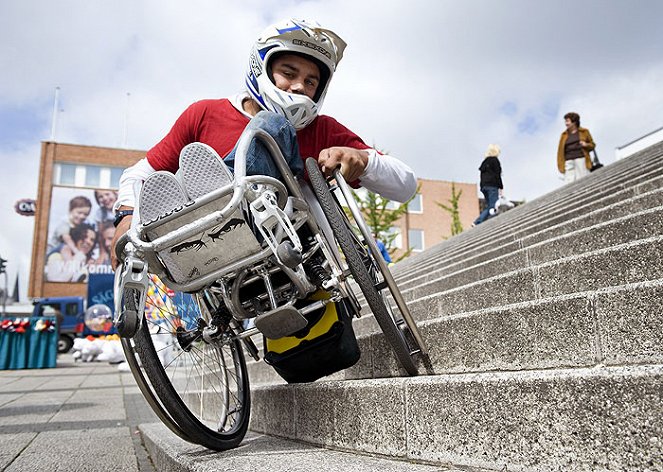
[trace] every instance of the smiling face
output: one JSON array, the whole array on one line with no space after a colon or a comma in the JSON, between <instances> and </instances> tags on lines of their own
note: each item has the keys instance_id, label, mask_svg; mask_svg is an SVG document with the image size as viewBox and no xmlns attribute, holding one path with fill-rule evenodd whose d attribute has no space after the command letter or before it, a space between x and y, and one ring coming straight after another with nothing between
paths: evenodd
<instances>
[{"instance_id":1,"label":"smiling face","mask_svg":"<svg viewBox=\"0 0 663 472\"><path fill-rule=\"evenodd\" d=\"M110 190L99 190L95 192L95 196L99 206L110 210L117 199L117 192Z\"/></svg>"},{"instance_id":2,"label":"smiling face","mask_svg":"<svg viewBox=\"0 0 663 472\"><path fill-rule=\"evenodd\" d=\"M106 250L109 251L111 246L112 241L115 233L115 228L112 226L108 226L110 227L107 227L100 233L101 243Z\"/></svg>"},{"instance_id":3,"label":"smiling face","mask_svg":"<svg viewBox=\"0 0 663 472\"><path fill-rule=\"evenodd\" d=\"M305 95L313 99L320 83L320 72L318 66L312 61L298 55L292 54L282 54L272 60L271 65L272 78L276 87L285 92Z\"/></svg>"},{"instance_id":4,"label":"smiling face","mask_svg":"<svg viewBox=\"0 0 663 472\"><path fill-rule=\"evenodd\" d=\"M85 254L89 254L94 247L96 239L96 235L94 230L88 229L80 240L76 241L76 246L78 250Z\"/></svg>"},{"instance_id":5,"label":"smiling face","mask_svg":"<svg viewBox=\"0 0 663 472\"><path fill-rule=\"evenodd\" d=\"M79 207L73 208L70 212L70 221L73 225L77 225L81 223L89 216L91 209L90 207Z\"/></svg>"}]
</instances>

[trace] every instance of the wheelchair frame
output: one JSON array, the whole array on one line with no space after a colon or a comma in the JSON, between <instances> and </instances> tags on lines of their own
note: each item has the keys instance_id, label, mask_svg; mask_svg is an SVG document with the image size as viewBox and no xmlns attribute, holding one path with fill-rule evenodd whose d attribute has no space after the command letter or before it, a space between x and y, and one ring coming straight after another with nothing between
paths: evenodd
<instances>
[{"instance_id":1,"label":"wheelchair frame","mask_svg":"<svg viewBox=\"0 0 663 472\"><path fill-rule=\"evenodd\" d=\"M250 408L247 374L236 371L246 369L241 352L241 343L254 359L259 360L258 349L250 338L263 332L257 328L244 329L242 321L256 317L256 325L265 313L259 309L245 310L238 294L245 280L238 281L243 273L253 270L260 274L265 286L264 303L271 308L270 314L292 306L293 299L301 300L315 288L304 271L303 264L320 250L328 262L325 289L331 293L331 298L312 302L297 309L303 314L318 309L328 303L348 300L356 316L360 316L360 305L347 279L354 271L347 267L337 247L338 241L314 190L294 178L275 140L263 130L251 130L244 133L238 142L233 181L175 210L156 221L144 224L138 223L140 207L136 211L131 228L121 240L116 250L122 263L116 272L115 291L115 323L122 338L122 343L133 374L143 394L162 421L179 437L215 449L227 449L235 446L241 441L248 425L248 411L245 423L226 438L221 430L217 437L199 433L197 421L172 413L172 402L163 398L174 393L159 384L168 378L146 371L145 350L155 349L150 342L137 340L142 337L149 337L144 319L149 272L155 274L172 290L195 293L201 312L205 303L200 294L214 285L218 301L226 306L233 318L224 327L208 326L201 328L202 338L209 343L219 343L232 348L230 367L223 360L220 370L228 369L237 375L240 394L247 397L245 408ZM292 210L292 216L286 215L293 231L307 224L314 239L296 265L282 260L278 253L279 238L297 248L303 247L295 232L280 228L276 236L258 227L268 247L194 279L182 282L174 279L157 254L182 243L200 233L221 225L249 202L258 201L266 188L274 193L270 204L275 204L274 212L285 215L286 206ZM400 321L396 320L384 295L382 297L398 332L406 333L401 335L409 356L428 356L421 335L353 197L351 190L338 169L333 175L364 240L358 242L367 248L365 255L382 275L382 280L375 280L375 290L388 289L402 317ZM246 176L246 157L249 144L257 138L266 146L283 177L283 182L274 178L260 175ZM146 233L228 196L230 200L225 206L150 241L146 241ZM291 293L285 301L276 294L270 271L286 275L291 284ZM229 287L222 281L234 279L238 286ZM416 367L405 368L409 375L416 375ZM136 361L135 353L140 354L141 362Z\"/></svg>"},{"instance_id":2,"label":"wheelchair frame","mask_svg":"<svg viewBox=\"0 0 663 472\"><path fill-rule=\"evenodd\" d=\"M270 135L261 130L252 130L241 137L238 146L234 182L199 198L191 204L172 212L154 223L150 223L151 231L225 196L232 195L230 202L223 208L151 241L145 241L146 224L133 225L124 244L119 245L118 253L125 254L118 284L132 287L143 293L147 290L147 267L173 290L188 292L199 290L229 275L254 266L275 255L273 247L268 246L258 253L238 260L224 267L209 273L187 283L181 283L174 280L157 256L157 253L183 243L197 234L220 225L239 209L245 198L254 192L253 186L270 186L277 189L278 205L281 210L286 206L288 193L293 196L292 205L295 209L295 230L306 222L318 241L312 252L320 248L330 260L334 260L338 268L341 264L341 259L336 248L331 247L318 237L323 230L326 235L332 234L330 228L321 229L315 218L307 214L310 207L298 182L292 174L278 146ZM245 158L248 146L253 139L260 139L272 154L285 183L268 176L246 176ZM277 257L276 263L297 287L300 293L310 288L302 277L284 264ZM337 286L343 298L352 297L352 291L347 289L345 282ZM130 323L130 332L140 324L140 317ZM248 318L236 309L232 315L242 318ZM267 283L267 291L273 291L271 284ZM139 209L132 220L138 221ZM342 273L337 270L336 277L341 279ZM353 304L359 308L355 298Z\"/></svg>"}]
</instances>

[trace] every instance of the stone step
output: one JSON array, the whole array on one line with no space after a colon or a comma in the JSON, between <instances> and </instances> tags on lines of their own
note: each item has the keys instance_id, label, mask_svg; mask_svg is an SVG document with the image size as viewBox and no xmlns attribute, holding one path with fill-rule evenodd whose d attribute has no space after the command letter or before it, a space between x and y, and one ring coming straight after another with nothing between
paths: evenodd
<instances>
[{"instance_id":1,"label":"stone step","mask_svg":"<svg viewBox=\"0 0 663 472\"><path fill-rule=\"evenodd\" d=\"M600 289L499 306L445 316L433 317L417 325L429 352L430 366L420 365L420 374L441 374L507 370L540 369L571 367L584 367L600 364L613 365L651 363L663 363L663 286L663 279ZM379 378L402 376L392 351L377 328L371 333L358 338L362 354L358 364L344 371L345 379ZM431 312L438 305L432 303Z\"/></svg>"},{"instance_id":2,"label":"stone step","mask_svg":"<svg viewBox=\"0 0 663 472\"><path fill-rule=\"evenodd\" d=\"M612 205L568 221L559 227L547 229L518 239L507 241L470 251L437 258L406 274L395 273L395 278L402 293L425 282L457 271L475 268L476 272L471 275L474 281L494 275L499 271L512 270L519 264L524 267L587 251L658 235L663 234L663 189L630 200Z\"/></svg>"},{"instance_id":3,"label":"stone step","mask_svg":"<svg viewBox=\"0 0 663 472\"><path fill-rule=\"evenodd\" d=\"M420 374L444 374L507 370L524 370L591 366L596 364L617 365L624 364L663 363L663 284L662 279L523 302L508 304L445 316L433 317L417 324L429 352L430 366L419 363ZM335 380L395 377L404 375L382 333L376 326L373 331L358 338L362 356L355 366L326 378ZM270 366L261 361L248 363L251 385L285 384Z\"/></svg>"},{"instance_id":4,"label":"stone step","mask_svg":"<svg viewBox=\"0 0 663 472\"><path fill-rule=\"evenodd\" d=\"M386 472L487 472L485 468L460 469L450 466L420 464L410 460L402 460L335 450L257 433L249 433L239 447L230 451L216 452L210 451L202 447L185 442L173 434L162 424L143 424L140 429L156 471L200 472L213 471L252 472L259 471L282 472L339 471Z\"/></svg>"},{"instance_id":5,"label":"stone step","mask_svg":"<svg viewBox=\"0 0 663 472\"><path fill-rule=\"evenodd\" d=\"M612 219L620 221L616 224L622 224L622 218L627 215L642 214L647 210L652 210L663 206L663 176L657 183L656 188L625 200L621 199L609 206L602 206L586 214L582 214L553 226L547 226L537 231L538 228L534 227L520 233L504 232L504 236L497 236L482 245L464 251L431 253L429 258L412 267L404 269L397 265L391 269L397 284L404 293L408 288L420 284L422 280L430 280L438 277L442 274L470 268L475 265L483 264L483 270L495 270L498 266L484 263L496 259L513 258L527 261L527 254L521 250L549 240L559 240L560 235L582 231L589 232L594 225L602 234L610 230L604 226ZM658 233L663 235L663 227L660 223L660 214L656 212L651 215L657 220L650 223L645 221L647 229L641 233L648 236L658 227ZM357 294L361 304L365 305L363 294L357 290ZM631 228L629 234L638 237L638 232ZM481 274L473 274L477 281ZM607 235L598 235L598 240ZM588 243L587 248L594 247ZM540 247L548 247L542 243Z\"/></svg>"},{"instance_id":6,"label":"stone step","mask_svg":"<svg viewBox=\"0 0 663 472\"><path fill-rule=\"evenodd\" d=\"M466 257L469 254L475 254L487 248L494 248L535 235L541 237L551 237L569 230L568 225L572 223L576 225L588 216L606 219L613 217L608 211L614 211L616 216L627 214L632 211L659 206L662 199L661 194L663 187L663 175L638 186L619 192L613 192L605 201L595 202L588 202L581 207L570 208L567 213L555 215L549 214L547 218L536 222L523 219L516 224L506 225L501 216L488 221L492 226L488 235L485 230L478 236L470 238L463 236L488 227L482 225L425 251L426 257L417 254L396 265L392 269L397 280L410 278L411 274L424 270L433 265ZM589 218L586 222L591 223L595 219Z\"/></svg>"},{"instance_id":7,"label":"stone step","mask_svg":"<svg viewBox=\"0 0 663 472\"><path fill-rule=\"evenodd\" d=\"M247 359L247 368L249 376L251 390L258 386L286 384L286 382L275 372L273 368L264 362L263 360L257 361ZM324 379L342 380L346 378L344 373L338 373Z\"/></svg>"},{"instance_id":8,"label":"stone step","mask_svg":"<svg viewBox=\"0 0 663 472\"><path fill-rule=\"evenodd\" d=\"M403 459L464 467L477 467L495 470L595 471L612 470L648 471L663 470L663 365L656 365L578 368L509 372L497 372L349 381L327 381L304 385L266 386L253 389L252 430L323 446L391 456Z\"/></svg>"},{"instance_id":9,"label":"stone step","mask_svg":"<svg viewBox=\"0 0 663 472\"><path fill-rule=\"evenodd\" d=\"M516 264L522 268L503 273L481 280L473 279L471 270L463 271L425 283L403 293L413 317L418 323L428 319L498 306L529 301L554 296L588 291L663 278L663 235L621 244L532 266ZM372 316L363 316L354 322L355 331L360 335L376 331L376 325Z\"/></svg>"},{"instance_id":10,"label":"stone step","mask_svg":"<svg viewBox=\"0 0 663 472\"><path fill-rule=\"evenodd\" d=\"M431 362L420 365L421 377L405 377L372 316L364 316L354 323L363 355L357 365L327 379L304 385L287 385L263 362L249 364L253 398L252 430L321 446L463 469L478 467L493 470L552 471L663 470L663 329L663 167L663 143L511 211L396 265L394 271L428 348Z\"/></svg>"},{"instance_id":11,"label":"stone step","mask_svg":"<svg viewBox=\"0 0 663 472\"><path fill-rule=\"evenodd\" d=\"M629 175L627 181L620 177L619 183L602 182L594 187L581 187L583 192L578 192L567 195L556 195L557 199L541 204L528 203L519 206L501 215L497 218L491 218L468 233L468 240L481 238L481 232L489 230L491 225L495 227L498 223L500 227L509 228L513 226L517 228L523 228L533 224L540 225L550 221L558 221L568 215L573 215L578 212L587 211L588 207L608 204L620 198L627 198L632 195L636 195L641 187L654 180L660 179L663 174L661 170L657 169L645 175ZM486 226L486 222L491 224Z\"/></svg>"},{"instance_id":12,"label":"stone step","mask_svg":"<svg viewBox=\"0 0 663 472\"><path fill-rule=\"evenodd\" d=\"M597 174L571 184L564 185L556 190L529 202L530 207L528 211L535 215L544 214L551 210L563 207L570 203L600 198L612 191L617 191L638 186L642 182L661 175L662 171L660 167L661 156L650 160L646 165L630 171L621 172L616 169L598 178ZM506 213L511 218L515 217Z\"/></svg>"},{"instance_id":13,"label":"stone step","mask_svg":"<svg viewBox=\"0 0 663 472\"><path fill-rule=\"evenodd\" d=\"M618 186L624 187L625 181L636 182L642 176L653 173L660 173L660 161L663 155L663 146L658 145L630 157L607 166L601 170L571 184L562 184L558 189L536 198L528 203L534 208L542 208L556 205L574 195L588 195L597 190L609 189Z\"/></svg>"},{"instance_id":14,"label":"stone step","mask_svg":"<svg viewBox=\"0 0 663 472\"><path fill-rule=\"evenodd\" d=\"M463 268L461 264L451 265L412 280L412 284L401 284L402 292L417 323L443 316L465 318L464 313L485 310L501 310L501 303L513 308L519 304L525 304L557 294L566 297L579 287L583 292L596 288L619 285L625 282L636 283L661 277L660 231L663 226L663 208L653 208L613 220L603 221L592 227L582 229L495 258L490 261L472 265L474 261L467 261L469 268ZM367 353L372 348L369 340L363 340L364 359L379 358L390 359L388 372L363 366L356 370L370 372L361 374L349 374L350 378L359 375L374 377L399 375L390 351L387 347L373 354ZM270 367L261 361L249 363L250 379L255 384L285 383ZM354 321L355 332L360 336L381 338L380 330L372 315L364 308L365 315ZM628 269L630 276L625 278L611 271L601 277L595 266L607 268L621 259L627 265L641 257L645 257L637 265L644 273L635 268ZM560 291L536 288L556 284L559 273L564 278L585 274L588 284L580 278ZM424 338L434 359L437 332L435 330ZM585 259L576 257L585 254L589 247L593 255ZM492 295L504 289L508 294L497 298ZM638 238L645 238L645 242L638 242Z\"/></svg>"},{"instance_id":15,"label":"stone step","mask_svg":"<svg viewBox=\"0 0 663 472\"><path fill-rule=\"evenodd\" d=\"M570 219L575 224L582 220L569 215L586 213L593 214L610 206L619 212L637 211L639 207L645 208L653 203L650 201L661 202L660 192L663 187L663 165L654 165L649 157L645 164L654 167L659 175L634 185L629 184L621 191L610 190L607 197L598 202L591 201L585 202L579 207L571 207L567 202L564 207L565 211L556 215L548 212L545 219L535 222L529 221L527 215L523 215L517 219L517 227L505 224L507 215L515 215L516 210L524 210L531 207L531 203L520 207L473 229L429 249L423 253L412 256L391 268L397 282L400 286L403 280L412 282L414 274L427 272L433 267L459 260L463 260L480 255L486 260L505 249L501 246L509 244L513 249L522 244L522 239L534 234L550 237L549 230L563 232L570 228L566 226ZM493 233L487 235L479 232L488 229ZM611 217L605 213L599 216L606 218ZM494 224L492 228L488 228L487 223ZM360 293L359 299L363 304L363 297ZM485 250L488 246L492 252ZM501 225L494 229L495 224ZM634 207L629 209L630 204Z\"/></svg>"},{"instance_id":16,"label":"stone step","mask_svg":"<svg viewBox=\"0 0 663 472\"><path fill-rule=\"evenodd\" d=\"M648 175L640 174L629 176L618 185L601 182L597 183L595 188L584 183L578 189L575 196L565 194L570 186L566 186L545 196L522 205L473 229L429 249L424 253L429 254L442 245L447 249L464 244L475 239L484 239L484 232L495 233L487 228L494 226L499 222L505 226L512 222L529 225L534 219L548 221L553 215L564 214L574 210L578 207L606 196L621 193L624 198L628 198L628 194L636 195L644 185L646 189L647 181L651 182L648 190L660 188L662 183L657 179L663 172L662 155L647 162L653 168ZM396 266L406 266L416 263L418 259L425 258L423 254L415 254ZM626 178L619 173L615 177L622 179Z\"/></svg>"}]
</instances>

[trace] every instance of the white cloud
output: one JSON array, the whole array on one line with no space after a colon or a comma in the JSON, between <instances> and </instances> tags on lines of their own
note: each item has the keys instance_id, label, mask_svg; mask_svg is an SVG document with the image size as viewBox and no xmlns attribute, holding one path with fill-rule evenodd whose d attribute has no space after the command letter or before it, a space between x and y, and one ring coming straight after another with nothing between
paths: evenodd
<instances>
[{"instance_id":1,"label":"white cloud","mask_svg":"<svg viewBox=\"0 0 663 472\"><path fill-rule=\"evenodd\" d=\"M10 152L1 152L2 165L12 170L7 173L3 172L0 194L0 219L2 226L0 233L0 256L7 260L7 271L9 294L13 290L16 274L20 276L21 297L25 298L28 284L32 247L32 240L34 225L34 218L20 215L15 212L14 207L15 202L22 198L37 198L37 179L39 168L40 144L36 142L18 151ZM3 275L0 279L4 284Z\"/></svg>"}]
</instances>

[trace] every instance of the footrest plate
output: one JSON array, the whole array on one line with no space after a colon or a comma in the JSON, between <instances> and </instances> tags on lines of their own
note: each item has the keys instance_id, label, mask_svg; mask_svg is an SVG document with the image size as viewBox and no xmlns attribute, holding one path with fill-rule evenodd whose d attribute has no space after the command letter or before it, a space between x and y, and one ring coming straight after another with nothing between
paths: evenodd
<instances>
[{"instance_id":1,"label":"footrest plate","mask_svg":"<svg viewBox=\"0 0 663 472\"><path fill-rule=\"evenodd\" d=\"M290 335L306 327L308 323L306 319L296 308L291 305L287 305L262 314L255 318L255 325L267 338L276 339Z\"/></svg>"}]
</instances>

